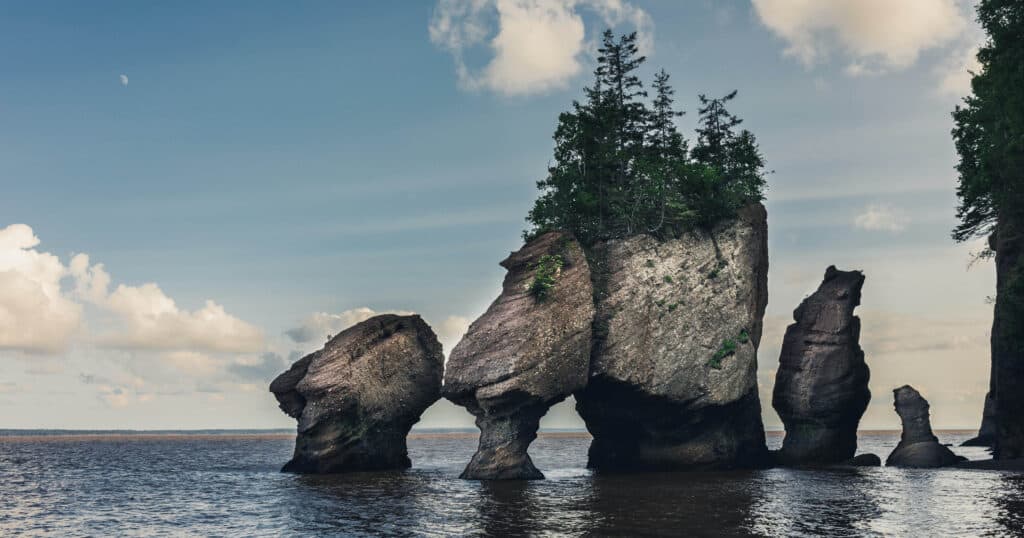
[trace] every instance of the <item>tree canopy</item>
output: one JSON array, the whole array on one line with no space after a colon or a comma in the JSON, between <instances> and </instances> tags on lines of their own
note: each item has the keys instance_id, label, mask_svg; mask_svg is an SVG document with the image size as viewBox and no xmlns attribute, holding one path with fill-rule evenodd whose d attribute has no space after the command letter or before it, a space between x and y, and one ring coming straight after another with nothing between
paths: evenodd
<instances>
[{"instance_id":1,"label":"tree canopy","mask_svg":"<svg viewBox=\"0 0 1024 538\"><path fill-rule=\"evenodd\" d=\"M983 0L977 7L978 19L989 38L977 53L981 68L972 78L972 93L953 113L955 124L953 135L959 158L957 168L959 175L957 216L960 222L952 233L957 242L989 234L998 220L1020 221L1024 208L1024 3L1019 0Z\"/></svg>"},{"instance_id":2,"label":"tree canopy","mask_svg":"<svg viewBox=\"0 0 1024 538\"><path fill-rule=\"evenodd\" d=\"M574 101L571 110L561 114L556 128L554 158L546 177L537 183L541 193L527 219L532 226L527 235L550 229L564 229L572 232L584 243L648 232L659 237L671 236L696 227L709 227L719 220L733 216L740 207L764 199L765 180L764 161L753 133L739 127L743 120L728 112L726 106L736 95L735 91L721 98L699 97L697 139L693 148L677 128L676 119L684 113L677 110L669 75L663 70L654 75L653 98L648 104L648 93L636 72L647 59L639 54L636 33L617 37L609 30L604 33L592 84L584 89L585 102Z\"/></svg>"}]
</instances>

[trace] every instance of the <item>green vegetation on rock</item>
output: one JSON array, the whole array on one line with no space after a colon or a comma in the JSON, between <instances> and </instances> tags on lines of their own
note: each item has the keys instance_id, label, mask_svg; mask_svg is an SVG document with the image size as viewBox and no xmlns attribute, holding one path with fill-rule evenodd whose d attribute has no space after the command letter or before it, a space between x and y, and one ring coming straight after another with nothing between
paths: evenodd
<instances>
[{"instance_id":1,"label":"green vegetation on rock","mask_svg":"<svg viewBox=\"0 0 1024 538\"><path fill-rule=\"evenodd\" d=\"M555 285L558 276L564 264L564 260L562 256L558 255L542 255L536 264L534 278L529 289L530 293L539 301L543 302L548 298Z\"/></svg>"},{"instance_id":2,"label":"green vegetation on rock","mask_svg":"<svg viewBox=\"0 0 1024 538\"><path fill-rule=\"evenodd\" d=\"M653 101L647 103L648 92L636 74L646 58L639 55L636 33L616 38L610 30L604 34L592 85L586 88L584 102L574 102L570 111L561 113L555 133L554 159L546 177L537 183L541 193L527 219L532 228L523 234L526 238L551 229L570 230L585 246L606 239L647 233L660 237L673 237L693 228L710 228L714 223L734 216L739 208L764 199L764 160L752 132L738 129L742 121L725 108L736 95L735 91L717 99L699 95L697 138L693 148L678 130L674 120L683 113L676 110L668 73L661 71L655 76Z\"/></svg>"},{"instance_id":3,"label":"green vegetation on rock","mask_svg":"<svg viewBox=\"0 0 1024 538\"><path fill-rule=\"evenodd\" d=\"M721 369L723 359L736 353L739 345L748 343L750 340L749 332L744 328L740 332L736 340L731 339L727 339L722 343L720 347L707 363L708 366L714 369Z\"/></svg>"}]
</instances>

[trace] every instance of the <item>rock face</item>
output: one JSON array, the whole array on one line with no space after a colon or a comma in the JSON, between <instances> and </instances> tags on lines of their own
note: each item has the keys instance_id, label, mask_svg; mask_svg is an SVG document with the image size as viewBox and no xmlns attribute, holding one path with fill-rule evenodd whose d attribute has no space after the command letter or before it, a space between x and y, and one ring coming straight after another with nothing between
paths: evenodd
<instances>
[{"instance_id":1,"label":"rock face","mask_svg":"<svg viewBox=\"0 0 1024 538\"><path fill-rule=\"evenodd\" d=\"M961 446L969 446L994 447L997 435L996 424L996 407L992 390L987 394L984 403L982 423L977 436L964 442Z\"/></svg>"},{"instance_id":2,"label":"rock face","mask_svg":"<svg viewBox=\"0 0 1024 538\"><path fill-rule=\"evenodd\" d=\"M1024 458L1024 224L1019 216L1002 215L994 233L990 238L990 245L995 252L997 290L991 339L992 357L992 380L996 434L994 453L996 459L1013 459Z\"/></svg>"},{"instance_id":3,"label":"rock face","mask_svg":"<svg viewBox=\"0 0 1024 538\"><path fill-rule=\"evenodd\" d=\"M662 242L643 235L596 245L593 256L597 311L589 384L577 396L577 409L594 437L589 452L589 467L601 470L711 469L762 465L767 454L756 381L756 357L767 300L767 219L764 207L758 204L743 209L735 221L721 223L709 233L697 233Z\"/></svg>"},{"instance_id":4,"label":"rock face","mask_svg":"<svg viewBox=\"0 0 1024 538\"><path fill-rule=\"evenodd\" d=\"M582 248L570 235L551 231L531 241L500 264L507 269L502 292L483 315L472 324L466 334L450 355L445 374L444 397L472 412L481 431L478 450L461 476L467 479L543 479L526 452L529 444L535 439L540 420L548 408L586 385L591 343L591 327L594 311L589 267Z\"/></svg>"},{"instance_id":5,"label":"rock face","mask_svg":"<svg viewBox=\"0 0 1024 538\"><path fill-rule=\"evenodd\" d=\"M868 387L869 371L859 344L860 321L853 311L860 303L864 275L858 271L841 271L832 266L827 269L824 280L816 292L806 298L794 312L795 323L788 327L784 339L774 388L773 405L785 425L786 433L782 448L777 455L779 462L786 465L824 464L840 463L853 457L857 447L857 427L871 397Z\"/></svg>"},{"instance_id":6,"label":"rock face","mask_svg":"<svg viewBox=\"0 0 1024 538\"><path fill-rule=\"evenodd\" d=\"M444 361L441 346L432 330L419 316L380 315L358 324L333 337L322 349L299 360L271 383L270 387L284 412L298 420L298 434L293 458L282 468L283 472L320 473L408 468L410 464L406 446L406 436L423 412L440 397Z\"/></svg>"},{"instance_id":7,"label":"rock face","mask_svg":"<svg viewBox=\"0 0 1024 538\"><path fill-rule=\"evenodd\" d=\"M886 466L929 468L949 466L965 460L956 455L947 447L939 443L930 426L929 404L916 390L909 386L904 386L894 390L895 408L901 419L903 430L900 443L887 459Z\"/></svg>"}]
</instances>

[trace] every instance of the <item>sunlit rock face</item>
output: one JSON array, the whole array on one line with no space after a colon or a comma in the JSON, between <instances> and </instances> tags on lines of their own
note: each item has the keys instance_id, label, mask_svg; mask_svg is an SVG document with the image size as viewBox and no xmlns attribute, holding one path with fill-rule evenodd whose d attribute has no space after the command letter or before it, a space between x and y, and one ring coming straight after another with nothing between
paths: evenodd
<instances>
[{"instance_id":1,"label":"sunlit rock face","mask_svg":"<svg viewBox=\"0 0 1024 538\"><path fill-rule=\"evenodd\" d=\"M864 275L858 271L839 271L834 266L828 268L819 289L804 300L794 312L795 323L788 327L784 339L773 395L773 405L785 425L786 436L777 457L779 462L786 465L829 464L844 462L854 456L857 446L857 426L870 400L869 371L859 344L860 321L853 311L860 304Z\"/></svg>"},{"instance_id":2,"label":"sunlit rock face","mask_svg":"<svg viewBox=\"0 0 1024 538\"><path fill-rule=\"evenodd\" d=\"M911 386L904 386L894 390L895 408L901 420L903 429L900 442L887 459L886 466L928 468L949 466L965 460L956 455L948 448L938 442L931 429L930 422L929 403Z\"/></svg>"},{"instance_id":3,"label":"sunlit rock face","mask_svg":"<svg viewBox=\"0 0 1024 538\"><path fill-rule=\"evenodd\" d=\"M502 292L483 315L472 324L467 333L451 353L445 372L444 397L472 412L481 431L478 450L462 474L465 479L534 479L543 478L530 459L526 449L536 437L539 421L548 409L585 385L590 354L592 321L594 314L589 267L582 248L570 235L551 231L531 241L500 264L507 270ZM545 274L551 286L545 291L540 290Z\"/></svg>"},{"instance_id":4,"label":"sunlit rock face","mask_svg":"<svg viewBox=\"0 0 1024 538\"><path fill-rule=\"evenodd\" d=\"M700 230L666 242L642 235L597 245L591 257L595 285L597 312L594 327L594 344L588 386L577 395L577 408L594 437L589 453L589 466L599 470L707 469L758 466L767 456L757 388L757 352L767 300L767 219L764 207L758 204L743 209L736 220L718 224L710 233Z\"/></svg>"},{"instance_id":5,"label":"sunlit rock face","mask_svg":"<svg viewBox=\"0 0 1024 538\"><path fill-rule=\"evenodd\" d=\"M298 420L298 434L293 458L282 468L284 472L321 473L409 468L411 463L407 454L406 435L425 410L440 398L444 361L441 346L431 328L418 316L380 315L353 326L331 339L324 348L301 359L272 382L270 387L284 412Z\"/></svg>"}]
</instances>

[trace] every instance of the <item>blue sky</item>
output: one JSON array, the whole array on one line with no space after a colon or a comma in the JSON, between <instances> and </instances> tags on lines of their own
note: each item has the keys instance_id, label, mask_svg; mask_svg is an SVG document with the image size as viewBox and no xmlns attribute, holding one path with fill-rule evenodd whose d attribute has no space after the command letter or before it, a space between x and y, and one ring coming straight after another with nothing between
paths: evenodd
<instances>
[{"instance_id":1,"label":"blue sky","mask_svg":"<svg viewBox=\"0 0 1024 538\"><path fill-rule=\"evenodd\" d=\"M265 387L289 359L320 346L321 337L375 311L416 311L432 322L448 349L498 292L503 272L496 262L518 247L524 218L550 157L555 121L588 82L595 38L604 27L640 31L649 57L645 76L662 67L671 72L689 132L698 93L741 92L734 108L758 137L769 166L770 304L760 358L762 390L770 391L784 327L801 298L815 287L829 264L866 270L862 341L874 374L867 427L895 427L889 389L914 383L932 402L936 426L975 427L987 381L992 267L984 261L967 270L973 245L954 245L949 238L955 203L950 111L967 89L969 59L980 38L968 4L958 0L842 0L814 5L793 0L666 1L574 0L427 0L415 2L31 2L0 5L0 302L0 427L141 428L288 427ZM439 403L422 422L426 426L471 425L469 414ZM546 420L550 426L578 424L564 405ZM779 422L764 399L768 426Z\"/></svg>"}]
</instances>

